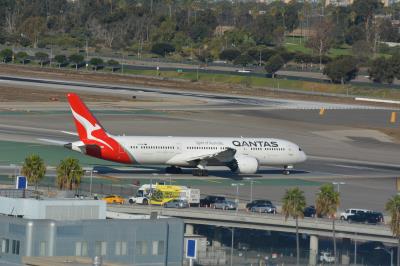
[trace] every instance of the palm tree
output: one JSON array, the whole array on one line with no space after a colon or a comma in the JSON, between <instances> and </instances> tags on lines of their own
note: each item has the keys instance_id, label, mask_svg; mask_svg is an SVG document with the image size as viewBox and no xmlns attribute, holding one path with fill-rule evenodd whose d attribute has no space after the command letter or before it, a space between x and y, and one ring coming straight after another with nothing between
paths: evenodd
<instances>
[{"instance_id":1,"label":"palm tree","mask_svg":"<svg viewBox=\"0 0 400 266\"><path fill-rule=\"evenodd\" d=\"M61 163L57 166L57 180L56 180L58 188L62 190L63 189L70 189L68 190L77 189L81 183L81 179L84 173L83 169L82 168L79 163L79 160L74 158L69 157L59 162Z\"/></svg>"},{"instance_id":2,"label":"palm tree","mask_svg":"<svg viewBox=\"0 0 400 266\"><path fill-rule=\"evenodd\" d=\"M22 167L22 174L26 176L29 183L33 183L35 186L35 194L36 194L38 186L39 181L45 176L46 171L46 167L43 160L39 155L34 154L27 157L26 156L24 163Z\"/></svg>"},{"instance_id":3,"label":"palm tree","mask_svg":"<svg viewBox=\"0 0 400 266\"><path fill-rule=\"evenodd\" d=\"M287 220L289 216L293 217L295 219L296 223L296 248L297 256L296 265L299 265L300 255L299 246L298 217L303 218L304 216L303 211L306 206L306 202L304 194L305 193L298 188L291 188L293 189L288 189L285 194L282 201L283 201L282 212L285 216L285 220Z\"/></svg>"},{"instance_id":4,"label":"palm tree","mask_svg":"<svg viewBox=\"0 0 400 266\"><path fill-rule=\"evenodd\" d=\"M325 184L320 187L320 191L317 193L316 204L316 211L318 216L328 216L332 221L333 242L334 248L335 265L337 265L336 239L335 234L335 219L336 219L335 215L339 206L340 202L340 193L335 191L333 184Z\"/></svg>"},{"instance_id":5,"label":"palm tree","mask_svg":"<svg viewBox=\"0 0 400 266\"><path fill-rule=\"evenodd\" d=\"M397 265L400 265L400 195L396 195L390 199L389 200L386 204L385 208L389 213L391 217L391 221L390 224L393 235L398 238L397 259Z\"/></svg>"}]
</instances>

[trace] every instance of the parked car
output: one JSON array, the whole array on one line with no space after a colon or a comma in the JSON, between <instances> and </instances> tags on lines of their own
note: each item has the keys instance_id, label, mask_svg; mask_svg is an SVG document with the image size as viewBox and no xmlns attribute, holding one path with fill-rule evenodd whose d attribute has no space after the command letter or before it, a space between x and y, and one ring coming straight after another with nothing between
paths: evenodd
<instances>
[{"instance_id":1,"label":"parked car","mask_svg":"<svg viewBox=\"0 0 400 266\"><path fill-rule=\"evenodd\" d=\"M343 220L347 220L348 218L349 217L358 213L361 213L370 212L370 210L364 209L356 209L352 208L350 209L346 209L344 213L343 211L340 215L340 219Z\"/></svg>"},{"instance_id":2,"label":"parked car","mask_svg":"<svg viewBox=\"0 0 400 266\"><path fill-rule=\"evenodd\" d=\"M165 203L164 203L163 207L166 208L188 208L189 206L189 204L186 200L182 199L174 199Z\"/></svg>"},{"instance_id":3,"label":"parked car","mask_svg":"<svg viewBox=\"0 0 400 266\"><path fill-rule=\"evenodd\" d=\"M108 196L104 197L101 199L107 202L105 203L113 204L111 203L116 204L123 204L125 200L121 196L115 195L110 195Z\"/></svg>"},{"instance_id":4,"label":"parked car","mask_svg":"<svg viewBox=\"0 0 400 266\"><path fill-rule=\"evenodd\" d=\"M212 207L215 209L232 210L236 210L237 206L237 205L234 201L230 201L225 199L223 200L219 200L212 204Z\"/></svg>"},{"instance_id":5,"label":"parked car","mask_svg":"<svg viewBox=\"0 0 400 266\"><path fill-rule=\"evenodd\" d=\"M251 208L251 211L254 212L267 213L271 213L275 214L277 211L275 206L271 203L272 204L264 203L259 203Z\"/></svg>"},{"instance_id":6,"label":"parked car","mask_svg":"<svg viewBox=\"0 0 400 266\"><path fill-rule=\"evenodd\" d=\"M319 258L320 262L327 263L331 263L335 262L335 257L329 252L321 252Z\"/></svg>"},{"instance_id":7,"label":"parked car","mask_svg":"<svg viewBox=\"0 0 400 266\"><path fill-rule=\"evenodd\" d=\"M353 222L360 223L377 224L382 222L383 220L383 216L381 213L375 212L360 212L358 213L357 213L348 217L347 221L351 223Z\"/></svg>"},{"instance_id":8,"label":"parked car","mask_svg":"<svg viewBox=\"0 0 400 266\"><path fill-rule=\"evenodd\" d=\"M311 206L313 205L306 207L303 212L305 218L306 217L315 217L316 215L316 211L315 206Z\"/></svg>"},{"instance_id":9,"label":"parked car","mask_svg":"<svg viewBox=\"0 0 400 266\"><path fill-rule=\"evenodd\" d=\"M226 199L225 198L224 196L215 196L209 195L210 196L206 196L204 199L200 199L200 207L212 207L210 206L218 201L222 201Z\"/></svg>"},{"instance_id":10,"label":"parked car","mask_svg":"<svg viewBox=\"0 0 400 266\"><path fill-rule=\"evenodd\" d=\"M254 200L246 204L246 209L251 210L252 207L258 204L271 204L272 206L272 202L269 200Z\"/></svg>"}]
</instances>

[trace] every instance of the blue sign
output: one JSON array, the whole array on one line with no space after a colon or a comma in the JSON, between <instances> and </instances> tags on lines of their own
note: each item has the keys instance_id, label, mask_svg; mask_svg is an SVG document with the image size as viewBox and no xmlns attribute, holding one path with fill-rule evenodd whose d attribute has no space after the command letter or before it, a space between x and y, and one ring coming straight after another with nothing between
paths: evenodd
<instances>
[{"instance_id":1,"label":"blue sign","mask_svg":"<svg viewBox=\"0 0 400 266\"><path fill-rule=\"evenodd\" d=\"M186 258L196 259L197 247L197 240L193 239L187 239L186 252Z\"/></svg>"},{"instance_id":2,"label":"blue sign","mask_svg":"<svg viewBox=\"0 0 400 266\"><path fill-rule=\"evenodd\" d=\"M28 181L27 183L27 178L24 176L17 176L16 185L16 189L22 190L23 189L27 189Z\"/></svg>"}]
</instances>

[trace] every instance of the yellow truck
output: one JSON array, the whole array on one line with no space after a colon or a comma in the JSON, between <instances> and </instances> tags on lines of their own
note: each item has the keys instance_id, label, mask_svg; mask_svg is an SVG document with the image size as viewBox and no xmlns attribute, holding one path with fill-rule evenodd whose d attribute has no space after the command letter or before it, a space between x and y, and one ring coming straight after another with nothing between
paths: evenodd
<instances>
[{"instance_id":1,"label":"yellow truck","mask_svg":"<svg viewBox=\"0 0 400 266\"><path fill-rule=\"evenodd\" d=\"M172 185L156 184L145 184L138 188L136 195L129 198L128 202L131 204L139 204L146 205L150 204L155 205L162 205L165 203L174 199L182 199L187 201L190 206L198 206L200 202L200 190L198 189L189 188L185 186Z\"/></svg>"}]
</instances>

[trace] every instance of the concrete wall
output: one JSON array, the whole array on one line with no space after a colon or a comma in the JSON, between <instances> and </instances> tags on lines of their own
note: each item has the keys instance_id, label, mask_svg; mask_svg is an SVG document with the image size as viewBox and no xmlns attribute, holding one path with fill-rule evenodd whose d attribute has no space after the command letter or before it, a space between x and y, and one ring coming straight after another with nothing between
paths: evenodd
<instances>
[{"instance_id":1,"label":"concrete wall","mask_svg":"<svg viewBox=\"0 0 400 266\"><path fill-rule=\"evenodd\" d=\"M48 199L40 200L28 198L18 198L0 197L0 214L17 216L21 216L28 219L42 219L67 220L96 219L106 219L106 202L99 200L62 199Z\"/></svg>"}]
</instances>

